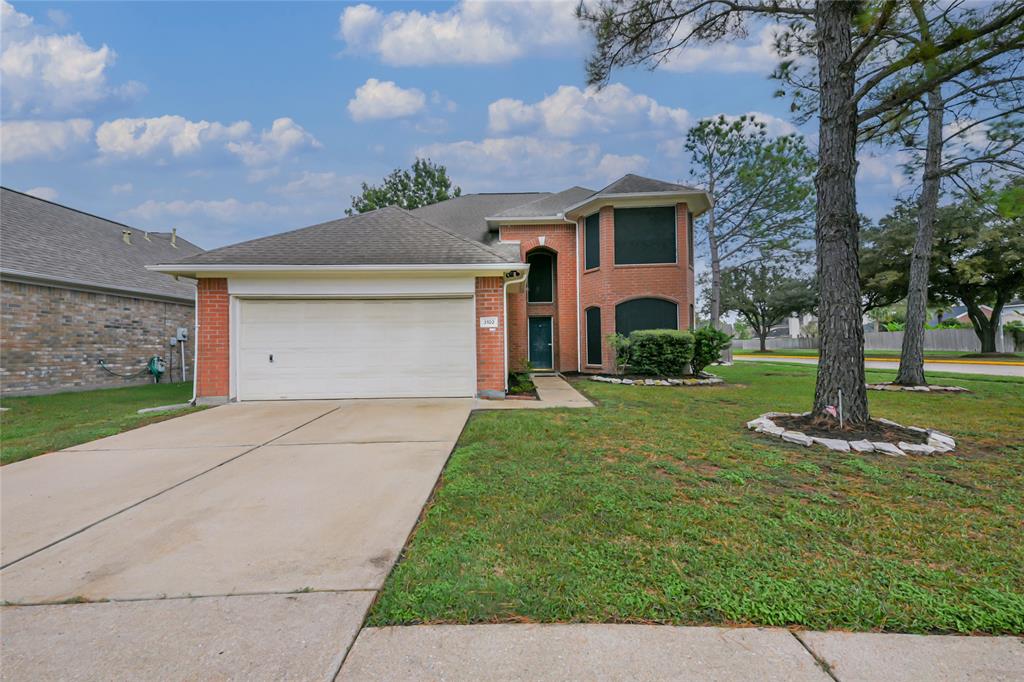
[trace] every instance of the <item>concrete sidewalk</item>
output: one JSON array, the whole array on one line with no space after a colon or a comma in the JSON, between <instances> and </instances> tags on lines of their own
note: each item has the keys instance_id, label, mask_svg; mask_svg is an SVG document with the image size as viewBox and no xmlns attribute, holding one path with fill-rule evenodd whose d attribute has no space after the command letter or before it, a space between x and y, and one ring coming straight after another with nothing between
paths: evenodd
<instances>
[{"instance_id":1,"label":"concrete sidewalk","mask_svg":"<svg viewBox=\"0 0 1024 682\"><path fill-rule=\"evenodd\" d=\"M571 408L586 408L594 406L590 401L577 391L562 376L552 375L541 375L532 377L535 384L539 400L521 400L517 399L495 400L485 400L477 399L474 409L485 410Z\"/></svg>"},{"instance_id":2,"label":"concrete sidewalk","mask_svg":"<svg viewBox=\"0 0 1024 682\"><path fill-rule=\"evenodd\" d=\"M647 625L526 625L427 626L364 628L343 665L338 680L442 679L447 680L718 680L855 681L866 680L946 682L956 680L1000 681L1020 680L1024 666L1024 643L1015 637L973 637L827 632L795 632L772 628L679 627Z\"/></svg>"}]
</instances>

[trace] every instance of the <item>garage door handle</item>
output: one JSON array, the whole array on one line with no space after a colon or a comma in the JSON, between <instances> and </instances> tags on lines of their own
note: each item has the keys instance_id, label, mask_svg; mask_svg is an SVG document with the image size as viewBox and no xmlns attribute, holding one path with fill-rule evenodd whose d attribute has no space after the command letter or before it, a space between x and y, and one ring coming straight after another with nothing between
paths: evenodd
<instances>
[{"instance_id":1,"label":"garage door handle","mask_svg":"<svg viewBox=\"0 0 1024 682\"><path fill-rule=\"evenodd\" d=\"M270 354L269 355L269 362L272 363L274 362L274 357L272 353Z\"/></svg>"}]
</instances>

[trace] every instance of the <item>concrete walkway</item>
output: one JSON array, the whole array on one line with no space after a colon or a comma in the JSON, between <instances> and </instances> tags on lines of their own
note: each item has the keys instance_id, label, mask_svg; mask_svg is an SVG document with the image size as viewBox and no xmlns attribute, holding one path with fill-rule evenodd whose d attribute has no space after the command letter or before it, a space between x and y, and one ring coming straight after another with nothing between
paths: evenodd
<instances>
[{"instance_id":1,"label":"concrete walkway","mask_svg":"<svg viewBox=\"0 0 1024 682\"><path fill-rule=\"evenodd\" d=\"M0 594L6 604L2 611L3 678L13 680L68 679L332 679L424 506L472 407L472 400L421 400L310 401L232 404L189 415L3 467Z\"/></svg>"},{"instance_id":2,"label":"concrete walkway","mask_svg":"<svg viewBox=\"0 0 1024 682\"><path fill-rule=\"evenodd\" d=\"M968 637L799 632L780 629L648 626L644 625L477 625L367 628L362 631L341 669L340 680L603 680L786 681L843 682L885 680L889 682L1007 681L1020 680L1024 665L1024 642L1016 638Z\"/></svg>"},{"instance_id":3,"label":"concrete walkway","mask_svg":"<svg viewBox=\"0 0 1024 682\"><path fill-rule=\"evenodd\" d=\"M507 399L503 400L477 400L474 409L485 410L571 408L588 408L594 406L590 401L577 391L561 376L551 375L532 376L538 395L538 400Z\"/></svg>"},{"instance_id":4,"label":"concrete walkway","mask_svg":"<svg viewBox=\"0 0 1024 682\"><path fill-rule=\"evenodd\" d=\"M999 364L957 363L946 360L942 362L929 362L926 358L925 365L926 372L941 372L1019 377L1024 377L1024 364ZM733 361L787 363L796 364L817 365L817 358L787 358L767 356L743 355L733 354ZM867 360L864 367L871 369L883 369L895 371L898 367L898 362Z\"/></svg>"}]
</instances>

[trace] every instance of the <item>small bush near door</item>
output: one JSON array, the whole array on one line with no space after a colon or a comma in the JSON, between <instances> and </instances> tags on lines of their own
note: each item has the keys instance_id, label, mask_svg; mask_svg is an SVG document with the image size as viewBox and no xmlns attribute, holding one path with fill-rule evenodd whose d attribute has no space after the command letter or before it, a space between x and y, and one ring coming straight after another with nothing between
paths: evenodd
<instances>
[{"instance_id":1,"label":"small bush near door","mask_svg":"<svg viewBox=\"0 0 1024 682\"><path fill-rule=\"evenodd\" d=\"M694 354L695 339L691 333L678 330L661 329L657 330L638 330L630 334L624 349L628 354L626 371L640 375L661 376L681 376L686 372ZM623 344L618 343L616 349L623 348Z\"/></svg>"},{"instance_id":2,"label":"small bush near door","mask_svg":"<svg viewBox=\"0 0 1024 682\"><path fill-rule=\"evenodd\" d=\"M695 341L693 358L691 364L693 374L699 374L708 366L720 360L723 351L728 348L732 340L732 336L709 325L707 325L696 330L693 335Z\"/></svg>"}]
</instances>

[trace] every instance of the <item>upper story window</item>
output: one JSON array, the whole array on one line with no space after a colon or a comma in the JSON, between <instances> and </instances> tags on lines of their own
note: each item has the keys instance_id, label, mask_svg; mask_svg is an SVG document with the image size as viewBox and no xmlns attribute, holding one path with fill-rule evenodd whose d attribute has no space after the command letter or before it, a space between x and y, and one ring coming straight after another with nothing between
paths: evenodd
<instances>
[{"instance_id":1,"label":"upper story window","mask_svg":"<svg viewBox=\"0 0 1024 682\"><path fill-rule=\"evenodd\" d=\"M527 285L529 303L553 303L554 271L552 253L541 251L527 255L527 262L530 266Z\"/></svg>"},{"instance_id":2,"label":"upper story window","mask_svg":"<svg viewBox=\"0 0 1024 682\"><path fill-rule=\"evenodd\" d=\"M599 268L600 264L600 214L596 213L586 217L585 222L584 246L585 248L585 269Z\"/></svg>"},{"instance_id":3,"label":"upper story window","mask_svg":"<svg viewBox=\"0 0 1024 682\"><path fill-rule=\"evenodd\" d=\"M638 208L614 209L614 231L615 265L676 263L676 239L675 206Z\"/></svg>"},{"instance_id":4,"label":"upper story window","mask_svg":"<svg viewBox=\"0 0 1024 682\"><path fill-rule=\"evenodd\" d=\"M695 238L694 229L694 218L693 213L688 211L687 216L688 253L689 266L694 266L694 261Z\"/></svg>"}]
</instances>

